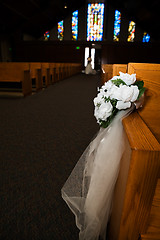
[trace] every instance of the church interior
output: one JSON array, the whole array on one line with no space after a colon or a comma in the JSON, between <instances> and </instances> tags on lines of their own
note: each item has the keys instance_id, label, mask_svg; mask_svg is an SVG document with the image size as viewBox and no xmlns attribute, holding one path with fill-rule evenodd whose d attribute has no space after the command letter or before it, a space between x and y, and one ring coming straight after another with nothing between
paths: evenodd
<instances>
[{"instance_id":1,"label":"church interior","mask_svg":"<svg viewBox=\"0 0 160 240\"><path fill-rule=\"evenodd\" d=\"M79 240L160 240L160 103L160 22L159 18L160 4L158 0L147 1L141 0L96 0L29 0L21 1L1 0L0 5L0 122L1 199L0 240ZM124 135L125 149L120 160L119 170L113 192L113 200L108 222L106 219L105 235L88 238L79 235L80 228L74 215L63 199L61 191L66 181L87 147L93 140L100 128L94 116L94 106L93 101L99 88L113 77L118 76L120 72L127 74L136 74L137 80L144 82L145 90L142 106L134 111L122 120ZM92 73L86 75L86 68L90 58Z\"/></svg>"}]
</instances>

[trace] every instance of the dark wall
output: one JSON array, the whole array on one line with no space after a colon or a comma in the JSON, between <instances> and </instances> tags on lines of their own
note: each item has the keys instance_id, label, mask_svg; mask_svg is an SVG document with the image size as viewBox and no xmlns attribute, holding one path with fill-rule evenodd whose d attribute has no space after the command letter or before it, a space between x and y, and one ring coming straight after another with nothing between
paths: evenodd
<instances>
[{"instance_id":1,"label":"dark wall","mask_svg":"<svg viewBox=\"0 0 160 240\"><path fill-rule=\"evenodd\" d=\"M42 62L65 62L80 63L83 65L84 61L84 57L85 47L89 47L92 48L92 42L79 41L75 42L71 41L49 41L47 42L39 41L23 42L16 43L14 54L13 61L25 61L27 62L32 61L37 62L35 61ZM123 63L127 64L129 62L160 63L160 59L158 53L160 52L160 48L159 44L155 43L118 43L98 42L100 51L99 55L101 59L101 63L106 64ZM77 46L81 49L76 49Z\"/></svg>"},{"instance_id":2,"label":"dark wall","mask_svg":"<svg viewBox=\"0 0 160 240\"><path fill-rule=\"evenodd\" d=\"M29 42L20 42L16 44L15 49L15 54L13 58L13 61L20 61L47 62L65 62L78 63L82 63L84 56L84 46L72 41L73 42L62 41L64 42L56 41L50 41L46 42L40 41L33 41ZM81 47L78 50L77 47Z\"/></svg>"},{"instance_id":3,"label":"dark wall","mask_svg":"<svg viewBox=\"0 0 160 240\"><path fill-rule=\"evenodd\" d=\"M155 63L160 63L160 59L158 53L159 51L160 53L160 45L157 43L140 43L136 42L138 43L103 43L101 53L101 63L106 64L127 64L128 62Z\"/></svg>"}]
</instances>

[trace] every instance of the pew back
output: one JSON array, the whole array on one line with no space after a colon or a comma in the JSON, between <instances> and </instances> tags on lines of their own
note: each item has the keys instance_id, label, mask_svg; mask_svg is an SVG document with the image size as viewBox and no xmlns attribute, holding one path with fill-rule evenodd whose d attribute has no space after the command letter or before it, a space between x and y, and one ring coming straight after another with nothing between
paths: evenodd
<instances>
[{"instance_id":1,"label":"pew back","mask_svg":"<svg viewBox=\"0 0 160 240\"><path fill-rule=\"evenodd\" d=\"M127 64L113 64L113 76L115 76L119 75L119 71L120 72L126 73L127 71Z\"/></svg>"},{"instance_id":2,"label":"pew back","mask_svg":"<svg viewBox=\"0 0 160 240\"><path fill-rule=\"evenodd\" d=\"M51 82L52 83L57 82L55 81L59 81L58 80L59 73L57 71L57 64L55 63L49 63L50 68Z\"/></svg>"},{"instance_id":3,"label":"pew back","mask_svg":"<svg viewBox=\"0 0 160 240\"><path fill-rule=\"evenodd\" d=\"M142 109L129 115L127 118L123 119L123 123L125 135L125 140L126 144L125 151L121 160L120 170L115 190L113 206L109 228L109 239L116 240L122 240L126 239L131 240L138 240L141 235L146 235L154 197L160 177L160 150L159 133L160 129L159 122L159 110L160 106L157 106L157 98L160 99L158 95L160 82L158 81L159 71L159 65L155 64L156 65L133 63L129 63L128 68L128 74L137 73L137 80L143 80L146 87L147 87L147 91L145 95L145 102ZM153 108L155 112L153 114ZM152 237L148 239L152 239Z\"/></svg>"},{"instance_id":4,"label":"pew back","mask_svg":"<svg viewBox=\"0 0 160 240\"><path fill-rule=\"evenodd\" d=\"M30 68L29 63L17 62L1 62L0 65L0 82L17 82L22 83L22 92L24 96L28 95L32 93L32 84L30 76Z\"/></svg>"},{"instance_id":5,"label":"pew back","mask_svg":"<svg viewBox=\"0 0 160 240\"><path fill-rule=\"evenodd\" d=\"M24 71L29 70L29 65L28 63L14 62L1 62L0 65L0 80L3 81L3 79L6 83L7 81L10 82L21 82L24 76Z\"/></svg>"},{"instance_id":6,"label":"pew back","mask_svg":"<svg viewBox=\"0 0 160 240\"><path fill-rule=\"evenodd\" d=\"M107 81L112 78L113 74L113 64L102 64L102 84L103 84Z\"/></svg>"},{"instance_id":7,"label":"pew back","mask_svg":"<svg viewBox=\"0 0 160 240\"><path fill-rule=\"evenodd\" d=\"M145 83L146 90L145 95L145 101L143 106L144 107L139 110L139 113L143 120L145 122L160 143L160 64L137 63L136 63L129 63L128 66L128 72L129 74L136 73L136 76L137 80L143 80Z\"/></svg>"},{"instance_id":8,"label":"pew back","mask_svg":"<svg viewBox=\"0 0 160 240\"><path fill-rule=\"evenodd\" d=\"M36 83L36 90L38 90L42 89L43 85L42 77L41 68L41 63L39 62L29 62L30 69L31 79L35 79Z\"/></svg>"},{"instance_id":9,"label":"pew back","mask_svg":"<svg viewBox=\"0 0 160 240\"><path fill-rule=\"evenodd\" d=\"M42 62L41 65L42 79L44 76L45 80L45 85L46 87L50 85L51 84L50 69L49 63L45 62Z\"/></svg>"}]
</instances>

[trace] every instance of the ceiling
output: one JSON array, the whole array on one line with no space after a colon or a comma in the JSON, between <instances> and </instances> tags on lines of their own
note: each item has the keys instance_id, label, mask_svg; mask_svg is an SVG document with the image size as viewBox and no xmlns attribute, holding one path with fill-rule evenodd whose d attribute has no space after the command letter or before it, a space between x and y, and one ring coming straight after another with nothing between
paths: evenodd
<instances>
[{"instance_id":1,"label":"ceiling","mask_svg":"<svg viewBox=\"0 0 160 240\"><path fill-rule=\"evenodd\" d=\"M37 38L41 37L45 31L50 30L59 21L63 20L65 17L85 4L85 0L20 0L22 1L16 0L0 0L0 29L1 33L8 33L8 32L12 33L20 31L31 35ZM67 8L63 7L67 4Z\"/></svg>"},{"instance_id":2,"label":"ceiling","mask_svg":"<svg viewBox=\"0 0 160 240\"><path fill-rule=\"evenodd\" d=\"M41 37L45 31L52 29L57 23L63 19L68 15L81 7L85 4L87 0L20 0L0 0L0 34L14 34L18 32L29 34L34 37L37 38ZM160 0L154 0L150 1L144 0L106 0L109 4L116 8L120 11L129 19L133 20L138 25L150 34L153 39L160 41L160 19L159 21L160 13ZM67 8L64 8L65 4L67 5Z\"/></svg>"}]
</instances>

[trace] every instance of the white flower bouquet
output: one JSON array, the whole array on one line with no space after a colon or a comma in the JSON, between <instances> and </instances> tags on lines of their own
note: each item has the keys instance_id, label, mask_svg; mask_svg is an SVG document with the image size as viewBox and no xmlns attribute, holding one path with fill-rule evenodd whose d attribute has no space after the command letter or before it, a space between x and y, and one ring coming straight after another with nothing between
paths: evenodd
<instances>
[{"instance_id":1,"label":"white flower bouquet","mask_svg":"<svg viewBox=\"0 0 160 240\"><path fill-rule=\"evenodd\" d=\"M145 90L143 81L136 81L136 74L131 74L119 72L120 76L115 76L104 84L99 90L99 92L93 101L94 101L95 110L94 111L94 115L97 120L97 122L101 127L106 128L111 122L114 117L117 113L118 111L126 109L131 107L132 103L133 103L139 99L143 95Z\"/></svg>"}]
</instances>

